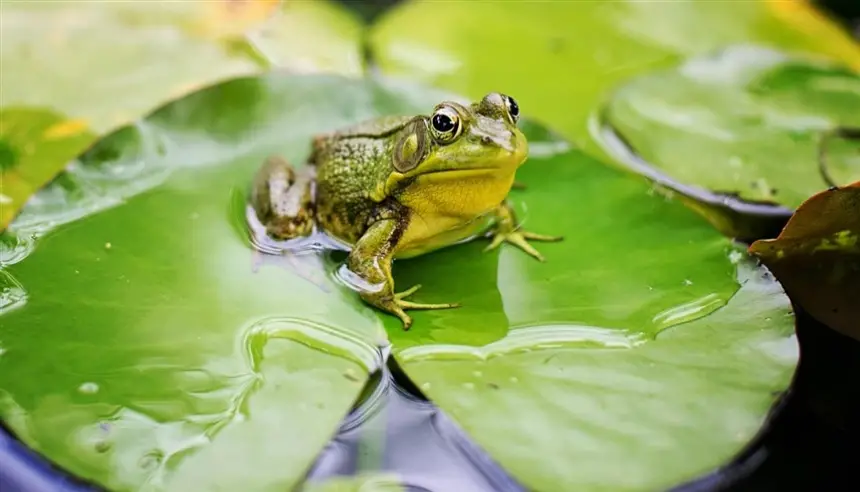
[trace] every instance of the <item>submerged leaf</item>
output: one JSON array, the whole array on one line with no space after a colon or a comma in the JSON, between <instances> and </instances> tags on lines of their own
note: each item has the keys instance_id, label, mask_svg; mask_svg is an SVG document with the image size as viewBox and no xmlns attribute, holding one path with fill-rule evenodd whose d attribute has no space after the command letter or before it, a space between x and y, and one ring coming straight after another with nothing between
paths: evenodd
<instances>
[{"instance_id":1,"label":"submerged leaf","mask_svg":"<svg viewBox=\"0 0 860 492\"><path fill-rule=\"evenodd\" d=\"M836 188L816 194L802 204L777 238L757 241L751 245L750 252L761 259L779 280L792 300L800 305L815 318L840 333L860 340L860 260L860 181L842 188Z\"/></svg>"}]
</instances>

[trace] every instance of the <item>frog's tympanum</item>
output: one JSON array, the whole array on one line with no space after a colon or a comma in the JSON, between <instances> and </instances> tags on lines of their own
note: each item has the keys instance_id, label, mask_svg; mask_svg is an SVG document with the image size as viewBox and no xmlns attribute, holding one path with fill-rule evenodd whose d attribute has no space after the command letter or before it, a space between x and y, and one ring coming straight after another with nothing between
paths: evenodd
<instances>
[{"instance_id":1,"label":"frog's tympanum","mask_svg":"<svg viewBox=\"0 0 860 492\"><path fill-rule=\"evenodd\" d=\"M315 228L350 246L346 267L366 288L358 289L364 301L398 317L406 330L413 322L406 309L440 309L458 307L458 303L424 304L407 300L420 286L396 293L391 272L392 260L412 257L474 238L485 232L492 238L485 251L508 241L540 261L545 259L526 240L555 241L562 239L520 230L507 199L519 166L526 160L529 144L517 125L520 110L512 97L493 92L468 107L448 100L437 105L431 116L383 117L314 138L308 165L294 170L283 158L269 158L257 174L251 193L252 206L271 237L284 240L311 234Z\"/></svg>"}]
</instances>

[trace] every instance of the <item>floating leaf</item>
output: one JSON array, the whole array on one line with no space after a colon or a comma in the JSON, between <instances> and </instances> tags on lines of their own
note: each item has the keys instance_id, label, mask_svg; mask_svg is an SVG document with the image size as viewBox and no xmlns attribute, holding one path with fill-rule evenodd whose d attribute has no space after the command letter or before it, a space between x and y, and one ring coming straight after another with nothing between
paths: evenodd
<instances>
[{"instance_id":1,"label":"floating leaf","mask_svg":"<svg viewBox=\"0 0 860 492\"><path fill-rule=\"evenodd\" d=\"M860 305L857 300L860 289L860 182L845 187L821 192L811 197L800 206L777 239L758 240L750 246L750 252L761 259L779 280L792 300L799 304L816 319L844 335L860 340Z\"/></svg>"},{"instance_id":2,"label":"floating leaf","mask_svg":"<svg viewBox=\"0 0 860 492\"><path fill-rule=\"evenodd\" d=\"M742 288L720 311L667 331L653 340L633 342L622 331L596 326L534 326L512 329L506 338L484 347L429 346L406 349L397 355L405 370L426 395L452 416L477 443L529 490L665 490L725 464L742 449L759 428L777 393L788 385L798 355L788 301L776 281L759 271L742 265L739 275Z\"/></svg>"},{"instance_id":3,"label":"floating leaf","mask_svg":"<svg viewBox=\"0 0 860 492\"><path fill-rule=\"evenodd\" d=\"M2 105L33 104L52 106L75 118L83 118L98 131L105 131L134 120L168 99L180 97L198 88L229 77L258 73L274 65L287 70L316 68L354 74L360 73L359 22L343 12L341 7L329 1L300 2L214 0L202 2L190 1L149 3L130 1L108 2L4 2L0 8L0 29L3 33L0 61L6 69L0 72L0 84L3 88ZM307 38L308 31L316 33L312 39Z\"/></svg>"},{"instance_id":4,"label":"floating leaf","mask_svg":"<svg viewBox=\"0 0 860 492\"><path fill-rule=\"evenodd\" d=\"M676 483L719 464L742 447L758 429L775 392L786 387L797 359L787 302L776 284L743 266L744 253L680 203L654 193L648 184L601 165L534 123L521 123L530 141L530 160L517 175L527 188L512 192L511 200L529 231L566 236L563 242L537 245L548 261L541 263L510 246L484 254L482 239L395 264L395 281L402 287L422 283L416 302L459 301L459 310L414 312L415 325L405 333L398 321L367 306L334 275L344 254L307 250L265 255L251 246L246 223L246 189L266 156L277 153L299 166L308 155L311 137L376 115L428 113L447 94L390 81L272 75L227 81L165 106L136 125L122 128L86 152L26 206L1 244L5 275L26 296L2 316L0 369L0 416L27 415L9 423L25 442L69 470L121 491L147 484L155 489L185 490L219 484L228 488L285 489L297 482L359 392L388 337L405 371L526 487L563 490L635 484L644 489Z\"/></svg>"},{"instance_id":5,"label":"floating leaf","mask_svg":"<svg viewBox=\"0 0 860 492\"><path fill-rule=\"evenodd\" d=\"M794 58L773 50L747 46L736 46L715 54L693 58L674 68L638 77L616 91L605 109L605 123L625 141L635 153L677 182L737 197L748 202L769 203L793 210L809 196L832 185L819 169L818 152L822 135L834 128L860 126L860 75L837 65ZM860 144L847 142L835 142L828 148L827 173L843 185L860 178Z\"/></svg>"},{"instance_id":6,"label":"floating leaf","mask_svg":"<svg viewBox=\"0 0 860 492\"><path fill-rule=\"evenodd\" d=\"M0 232L8 225L29 197L56 175L64 165L80 153L96 137L83 121L69 119L53 111L40 108L30 108L21 107L0 109L0 191Z\"/></svg>"}]
</instances>

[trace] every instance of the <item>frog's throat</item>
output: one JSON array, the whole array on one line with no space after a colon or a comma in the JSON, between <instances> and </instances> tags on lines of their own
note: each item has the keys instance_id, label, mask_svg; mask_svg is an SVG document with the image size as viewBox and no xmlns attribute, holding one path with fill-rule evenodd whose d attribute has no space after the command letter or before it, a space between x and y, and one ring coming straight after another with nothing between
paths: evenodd
<instances>
[{"instance_id":1,"label":"frog's throat","mask_svg":"<svg viewBox=\"0 0 860 492\"><path fill-rule=\"evenodd\" d=\"M372 200L379 201L392 194L396 190L407 186L412 187L417 186L447 184L453 186L458 182L479 180L489 183L506 182L509 177L511 182L518 166L504 167L495 167L487 166L483 167L476 166L467 168L451 169L442 169L427 171L409 176L398 173L392 173L386 181L379 183L371 195Z\"/></svg>"}]
</instances>

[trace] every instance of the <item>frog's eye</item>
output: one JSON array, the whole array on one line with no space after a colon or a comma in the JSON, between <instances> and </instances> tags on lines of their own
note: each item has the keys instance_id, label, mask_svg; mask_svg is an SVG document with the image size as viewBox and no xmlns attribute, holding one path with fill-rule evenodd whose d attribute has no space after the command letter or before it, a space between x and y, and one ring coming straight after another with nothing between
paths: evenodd
<instances>
[{"instance_id":1,"label":"frog's eye","mask_svg":"<svg viewBox=\"0 0 860 492\"><path fill-rule=\"evenodd\" d=\"M504 98L507 111L510 116L513 123L517 123L519 116L519 107L516 101L512 97L504 95Z\"/></svg>"},{"instance_id":2,"label":"frog's eye","mask_svg":"<svg viewBox=\"0 0 860 492\"><path fill-rule=\"evenodd\" d=\"M458 113L453 108L447 107L441 107L432 115L431 122L432 132L435 139L441 143L449 143L458 137L462 129L461 121Z\"/></svg>"}]
</instances>

